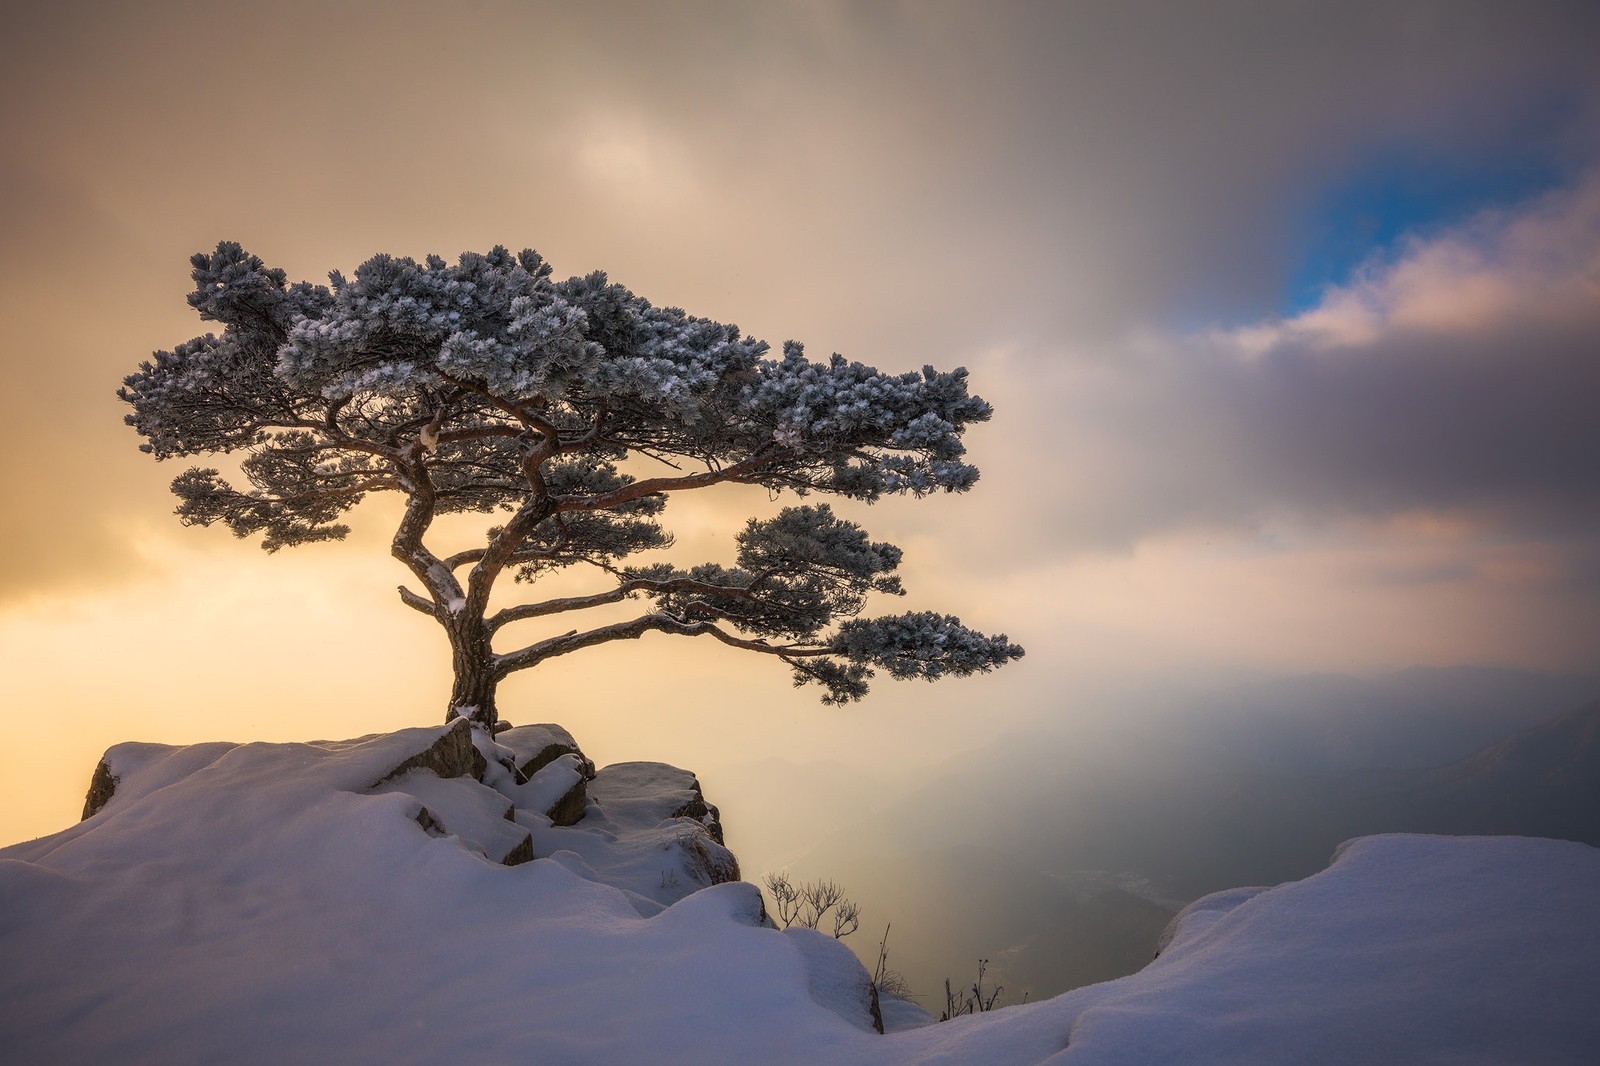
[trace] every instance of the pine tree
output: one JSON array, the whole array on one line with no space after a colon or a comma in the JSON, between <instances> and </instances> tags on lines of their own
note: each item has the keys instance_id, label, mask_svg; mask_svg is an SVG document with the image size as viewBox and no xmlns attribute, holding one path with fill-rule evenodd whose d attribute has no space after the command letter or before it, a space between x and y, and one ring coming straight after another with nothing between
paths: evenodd
<instances>
[{"instance_id":1,"label":"pine tree","mask_svg":"<svg viewBox=\"0 0 1600 1066\"><path fill-rule=\"evenodd\" d=\"M401 585L401 601L439 623L450 643L455 678L446 713L494 727L496 684L507 675L572 651L651 633L703 637L786 662L798 684L820 684L825 704L858 700L879 668L893 677L929 679L987 671L1023 654L1020 647L932 612L860 618L868 594L900 595L899 552L821 504L792 506L739 532L735 566L624 565L631 555L671 544L658 519L670 495L730 483L861 500L969 489L979 473L963 460L962 432L991 416L990 405L967 392L966 371L887 374L836 355L820 364L790 342L779 359L734 327L653 305L598 273L559 281L535 252L463 254L456 264L376 255L347 279L335 271L328 286L294 283L233 242L193 257L191 307L223 328L153 355L119 390L146 451L159 459L240 451L240 487L214 469L191 468L172 482L185 525L221 523L269 550L346 536L340 517L370 493L397 492L406 504L391 545L422 591ZM649 602L638 617L496 650L512 624L634 599ZM490 594L506 573L525 583L580 564L597 572L601 587L590 595L535 599L490 612ZM437 516L464 512L504 515L480 544L442 555L428 543Z\"/></svg>"}]
</instances>

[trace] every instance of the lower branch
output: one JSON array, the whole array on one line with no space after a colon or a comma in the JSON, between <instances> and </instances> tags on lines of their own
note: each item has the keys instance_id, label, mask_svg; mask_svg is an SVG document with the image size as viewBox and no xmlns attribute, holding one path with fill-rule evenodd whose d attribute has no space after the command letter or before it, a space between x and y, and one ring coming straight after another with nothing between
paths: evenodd
<instances>
[{"instance_id":1,"label":"lower branch","mask_svg":"<svg viewBox=\"0 0 1600 1066\"><path fill-rule=\"evenodd\" d=\"M632 578L624 581L617 587L608 591L589 595L559 598L537 603L516 605L499 611L487 621L493 631L512 622L617 603L639 592L658 594L677 592L709 596L749 599L766 579L766 573L759 575L746 586L723 586L686 578L653 579L649 578Z\"/></svg>"},{"instance_id":2,"label":"lower branch","mask_svg":"<svg viewBox=\"0 0 1600 1066\"><path fill-rule=\"evenodd\" d=\"M832 648L806 645L772 645L762 640L739 637L707 621L685 621L670 614L658 613L581 632L576 631L535 643L519 650L495 657L495 673L499 678L516 671L532 667L546 660L575 651L618 640L637 639L650 631L685 636L709 636L729 646L788 659L836 654Z\"/></svg>"}]
</instances>

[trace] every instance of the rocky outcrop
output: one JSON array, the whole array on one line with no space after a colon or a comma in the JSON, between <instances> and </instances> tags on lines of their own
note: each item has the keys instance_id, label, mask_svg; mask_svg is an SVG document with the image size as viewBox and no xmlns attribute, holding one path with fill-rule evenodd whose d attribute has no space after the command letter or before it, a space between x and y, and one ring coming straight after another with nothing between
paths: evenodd
<instances>
[{"instance_id":1,"label":"rocky outcrop","mask_svg":"<svg viewBox=\"0 0 1600 1066\"><path fill-rule=\"evenodd\" d=\"M546 812L555 826L573 826L583 817L586 805L586 781L580 777L572 785Z\"/></svg>"},{"instance_id":2,"label":"rocky outcrop","mask_svg":"<svg viewBox=\"0 0 1600 1066\"><path fill-rule=\"evenodd\" d=\"M706 801L695 774L661 763L635 762L616 764L598 772L568 731L553 723L510 728L493 737L475 732L469 719L459 718L446 727L419 728L345 741L318 741L303 746L314 758L302 765L326 767L327 780L338 788L377 795L400 793L411 799L408 816L427 834L509 867L560 852L581 863L587 876L629 891L644 912L653 912L701 888L740 880L738 860L724 847L719 811ZM221 743L179 746L132 743L110 748L96 768L84 806L85 820L103 809L115 796L119 803L137 800L224 760L240 745Z\"/></svg>"},{"instance_id":3,"label":"rocky outcrop","mask_svg":"<svg viewBox=\"0 0 1600 1066\"><path fill-rule=\"evenodd\" d=\"M725 843L718 808L706 802L699 782L693 773L662 763L641 761L612 764L599 771L590 786L590 793L612 818L644 826L652 826L673 818L687 818L699 823L719 845Z\"/></svg>"},{"instance_id":4,"label":"rocky outcrop","mask_svg":"<svg viewBox=\"0 0 1600 1066\"><path fill-rule=\"evenodd\" d=\"M495 736L495 742L513 753L518 783L525 783L544 767L564 755L574 754L580 759L584 778L592 779L596 772L594 763L585 756L570 733L559 725L546 723L515 727L502 731Z\"/></svg>"},{"instance_id":5,"label":"rocky outcrop","mask_svg":"<svg viewBox=\"0 0 1600 1066\"><path fill-rule=\"evenodd\" d=\"M519 807L540 812L550 818L553 826L574 826L584 815L587 804L588 775L593 776L592 765L578 752L569 752L544 765L515 788L515 798Z\"/></svg>"},{"instance_id":6,"label":"rocky outcrop","mask_svg":"<svg viewBox=\"0 0 1600 1066\"><path fill-rule=\"evenodd\" d=\"M95 768L87 794L81 820L86 820L96 814L108 803L115 791L118 780L112 773L106 761L101 760Z\"/></svg>"},{"instance_id":7,"label":"rocky outcrop","mask_svg":"<svg viewBox=\"0 0 1600 1066\"><path fill-rule=\"evenodd\" d=\"M499 786L517 801L519 822L531 830L536 854L551 857L584 878L620 888L641 915L649 917L706 888L740 880L739 863L720 841L715 808L706 803L694 774L662 763L633 762L608 765L586 780L582 752L565 752L536 772L528 783ZM577 805L580 784L587 799L580 812Z\"/></svg>"},{"instance_id":8,"label":"rocky outcrop","mask_svg":"<svg viewBox=\"0 0 1600 1066\"><path fill-rule=\"evenodd\" d=\"M373 788L415 770L424 769L441 778L467 778L482 781L487 768L486 760L476 748L468 719L459 719L443 731L421 728L345 741L316 741L306 746L350 762L353 788ZM223 742L181 745L129 742L108 749L93 773L82 813L85 820L100 812L115 797L128 793L136 797L169 785L221 759L239 745Z\"/></svg>"},{"instance_id":9,"label":"rocky outcrop","mask_svg":"<svg viewBox=\"0 0 1600 1066\"><path fill-rule=\"evenodd\" d=\"M374 783L374 787L413 770L420 769L430 770L440 778L470 777L481 782L487 767L487 762L474 744L470 718L457 718L445 732L427 748L400 763Z\"/></svg>"},{"instance_id":10,"label":"rocky outcrop","mask_svg":"<svg viewBox=\"0 0 1600 1066\"><path fill-rule=\"evenodd\" d=\"M703 824L713 839L720 844L724 844L724 839L719 808L705 801L696 778L694 782L695 796L674 812L673 817L690 818Z\"/></svg>"},{"instance_id":11,"label":"rocky outcrop","mask_svg":"<svg viewBox=\"0 0 1600 1066\"><path fill-rule=\"evenodd\" d=\"M428 768L413 768L374 787L371 791L374 795L403 794L417 803L413 819L431 836L456 838L461 845L500 865L512 866L532 860L534 853L530 832L515 822L512 802L500 793L464 775L444 779Z\"/></svg>"},{"instance_id":12,"label":"rocky outcrop","mask_svg":"<svg viewBox=\"0 0 1600 1066\"><path fill-rule=\"evenodd\" d=\"M742 876L736 857L707 831L692 834L684 843L688 852L688 869L691 876L702 885L718 884L739 881Z\"/></svg>"}]
</instances>

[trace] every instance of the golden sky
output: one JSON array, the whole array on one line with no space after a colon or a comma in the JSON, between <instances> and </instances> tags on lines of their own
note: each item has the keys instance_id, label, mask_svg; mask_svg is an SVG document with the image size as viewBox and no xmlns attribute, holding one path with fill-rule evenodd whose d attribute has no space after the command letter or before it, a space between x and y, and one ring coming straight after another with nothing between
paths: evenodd
<instances>
[{"instance_id":1,"label":"golden sky","mask_svg":"<svg viewBox=\"0 0 1600 1066\"><path fill-rule=\"evenodd\" d=\"M862 706L822 709L779 668L712 647L642 642L561 661L506 683L500 707L510 721L563 721L601 762L644 757L709 769L771 754L914 771L963 750L974 731L1024 734L1102 715L1106 679L1488 663L1562 671L1600 668L1600 430L1592 408L1600 389L1600 22L1578 4L1387 5L290 3L5 5L0 305L5 502L0 518L0 790L8 816L0 842L56 830L74 819L95 758L115 741L340 737L438 720L447 690L444 641L396 600L382 512L363 518L350 542L266 554L217 530L181 529L166 485L183 467L141 456L114 390L142 359L204 330L186 304L188 256L227 238L305 280L371 257L534 247L564 276L599 269L653 301L895 370L966 365L998 415L969 438L984 479L971 495L850 510L874 535L905 547L909 608L936 607L1025 644L1029 657L991 677L913 688L882 682ZM722 558L744 516L771 503L737 493L668 507L683 555Z\"/></svg>"}]
</instances>

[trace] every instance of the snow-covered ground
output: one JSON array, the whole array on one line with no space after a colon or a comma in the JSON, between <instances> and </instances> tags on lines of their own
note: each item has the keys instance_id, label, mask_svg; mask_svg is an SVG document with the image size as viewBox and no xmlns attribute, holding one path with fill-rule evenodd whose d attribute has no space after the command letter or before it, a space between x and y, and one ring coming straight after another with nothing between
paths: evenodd
<instances>
[{"instance_id":1,"label":"snow-covered ground","mask_svg":"<svg viewBox=\"0 0 1600 1066\"><path fill-rule=\"evenodd\" d=\"M778 932L766 922L758 890L738 880L690 774L642 763L590 780L582 819L562 827L545 815L589 773L580 756L561 755L519 782L520 751L479 740L489 772L444 780L425 765L390 774L451 736L442 726L341 743L116 747L106 758L116 786L102 811L63 833L0 850L0 1060L9 1063L125 1062L822 1063L1595 1063L1600 1048L1600 850L1579 844L1519 838L1371 837L1346 845L1326 871L1298 883L1221 893L1196 902L1180 916L1160 957L1141 973L1043 1001L878 1036L866 1008L865 973L848 950L809 931Z\"/></svg>"}]
</instances>

